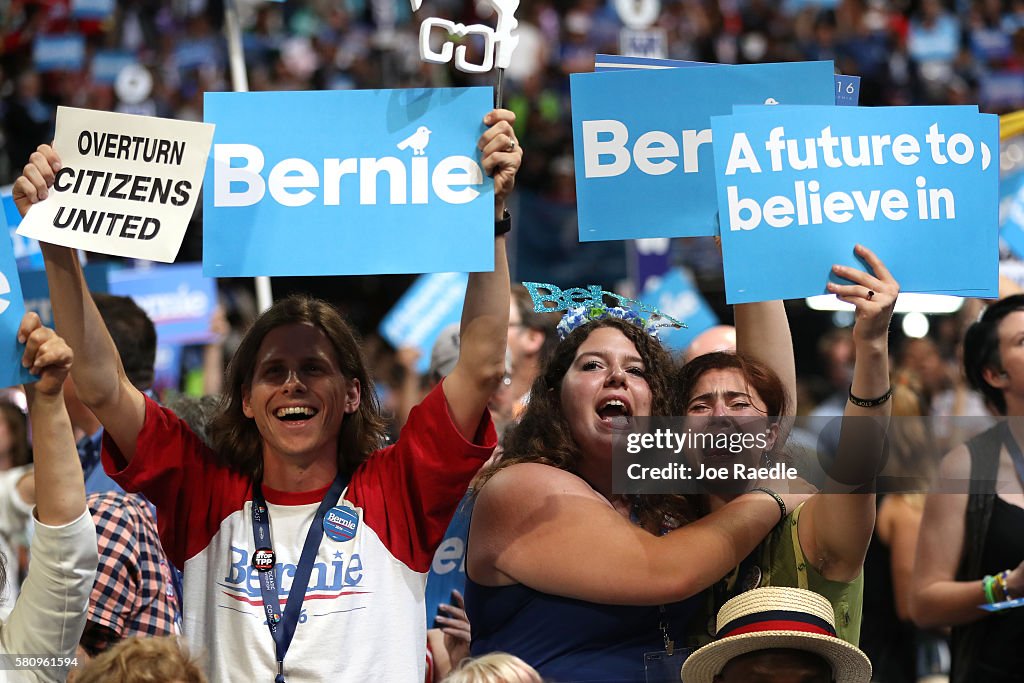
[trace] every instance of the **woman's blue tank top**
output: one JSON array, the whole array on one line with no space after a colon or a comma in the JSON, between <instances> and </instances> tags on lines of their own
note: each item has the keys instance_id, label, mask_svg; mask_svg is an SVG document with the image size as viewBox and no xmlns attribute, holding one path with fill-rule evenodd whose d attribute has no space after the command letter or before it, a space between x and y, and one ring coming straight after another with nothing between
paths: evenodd
<instances>
[{"instance_id":1,"label":"woman's blue tank top","mask_svg":"<svg viewBox=\"0 0 1024 683\"><path fill-rule=\"evenodd\" d=\"M616 682L645 683L644 654L666 650L661 628L662 612L658 606L624 606L599 604L541 593L520 584L502 587L488 587L477 584L467 577L465 600L472 631L471 653L475 656L498 650L516 655L534 667L547 680L563 683L588 681L607 683ZM683 645L689 622L700 603L700 595L684 601L665 605L664 613L670 636L679 648ZM679 683L678 670L672 683Z\"/></svg>"}]
</instances>

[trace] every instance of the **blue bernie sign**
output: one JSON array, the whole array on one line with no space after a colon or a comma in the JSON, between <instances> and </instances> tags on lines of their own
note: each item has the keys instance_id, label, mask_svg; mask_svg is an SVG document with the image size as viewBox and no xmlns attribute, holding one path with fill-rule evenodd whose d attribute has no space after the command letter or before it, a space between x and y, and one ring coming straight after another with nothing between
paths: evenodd
<instances>
[{"instance_id":1,"label":"blue bernie sign","mask_svg":"<svg viewBox=\"0 0 1024 683\"><path fill-rule=\"evenodd\" d=\"M466 573L465 564L469 529L475 498L468 492L459 505L444 535L444 539L435 552L427 578L425 593L427 628L438 628L442 626L434 621L438 615L447 616L438 610L441 604L453 604L452 591L457 590L461 593L465 592Z\"/></svg>"},{"instance_id":2,"label":"blue bernie sign","mask_svg":"<svg viewBox=\"0 0 1024 683\"><path fill-rule=\"evenodd\" d=\"M21 217L14 202L9 188L0 192L0 202L12 244L17 266L19 271L41 269L45 266L38 240L22 236L17 234L17 229L21 221Z\"/></svg>"},{"instance_id":3,"label":"blue bernie sign","mask_svg":"<svg viewBox=\"0 0 1024 683\"><path fill-rule=\"evenodd\" d=\"M138 63L138 58L134 53L126 50L99 50L93 55L90 67L93 80L98 83L114 84L119 74L124 68Z\"/></svg>"},{"instance_id":4,"label":"blue bernie sign","mask_svg":"<svg viewBox=\"0 0 1024 683\"><path fill-rule=\"evenodd\" d=\"M710 116L731 113L734 104L762 104L768 100L790 104L834 104L832 62L798 63L623 71L571 75L573 129L580 241L714 235L717 227Z\"/></svg>"},{"instance_id":5,"label":"blue bernie sign","mask_svg":"<svg viewBox=\"0 0 1024 683\"><path fill-rule=\"evenodd\" d=\"M85 38L80 34L70 33L68 34L59 34L41 35L37 37L33 45L33 63L37 71L42 73L61 70L66 71L79 71L83 65L85 58Z\"/></svg>"},{"instance_id":6,"label":"blue bernie sign","mask_svg":"<svg viewBox=\"0 0 1024 683\"><path fill-rule=\"evenodd\" d=\"M130 297L149 315L156 328L158 341L163 345L206 344L213 340L211 321L218 301L215 280L203 276L201 263L152 266L144 268L115 270L109 274L110 293Z\"/></svg>"},{"instance_id":7,"label":"blue bernie sign","mask_svg":"<svg viewBox=\"0 0 1024 683\"><path fill-rule=\"evenodd\" d=\"M115 0L71 0L71 16L78 19L102 21L108 18L113 14L115 7Z\"/></svg>"},{"instance_id":8,"label":"blue bernie sign","mask_svg":"<svg viewBox=\"0 0 1024 683\"><path fill-rule=\"evenodd\" d=\"M647 57L636 57L632 56L599 54L595 56L595 72L600 72L642 69L654 69L719 66L715 63ZM861 77L848 75L834 74L835 87L834 96L836 106L858 106Z\"/></svg>"},{"instance_id":9,"label":"blue bernie sign","mask_svg":"<svg viewBox=\"0 0 1024 683\"><path fill-rule=\"evenodd\" d=\"M22 366L21 360L26 346L17 342L17 333L25 311L25 307L21 284L11 241L0 238L0 339L4 340L0 347L0 386L5 387L32 382L38 379ZM4 214L0 211L0 228L8 227ZM7 233L5 229L1 233Z\"/></svg>"},{"instance_id":10,"label":"blue bernie sign","mask_svg":"<svg viewBox=\"0 0 1024 683\"><path fill-rule=\"evenodd\" d=\"M1010 249L1017 258L1024 258L1024 170L1000 179L1000 235Z\"/></svg>"},{"instance_id":11,"label":"blue bernie sign","mask_svg":"<svg viewBox=\"0 0 1024 683\"><path fill-rule=\"evenodd\" d=\"M20 273L22 289L24 296L25 308L38 314L43 324L50 327L54 324L47 279L45 270L41 269L25 270ZM90 264L82 267L87 286L90 292L105 293L109 291L108 276L111 267L106 264Z\"/></svg>"},{"instance_id":12,"label":"blue bernie sign","mask_svg":"<svg viewBox=\"0 0 1024 683\"><path fill-rule=\"evenodd\" d=\"M460 322L463 304L468 284L468 276L464 273L434 273L420 276L382 320L379 329L381 336L395 348L414 347L421 351L417 369L422 374L429 369L431 350L440 332L449 325Z\"/></svg>"},{"instance_id":13,"label":"blue bernie sign","mask_svg":"<svg viewBox=\"0 0 1024 683\"><path fill-rule=\"evenodd\" d=\"M279 276L489 271L493 269L493 181L482 170L476 142L485 129L482 119L492 107L492 88L233 93L206 93L204 119L217 125L204 185L204 274L219 277L275 275Z\"/></svg>"},{"instance_id":14,"label":"blue bernie sign","mask_svg":"<svg viewBox=\"0 0 1024 683\"><path fill-rule=\"evenodd\" d=\"M638 298L642 302L684 323L686 328L666 328L659 330L659 337L664 345L674 351L683 352L698 335L719 323L718 318L688 274L676 266L663 276L649 279L647 286Z\"/></svg>"},{"instance_id":15,"label":"blue bernie sign","mask_svg":"<svg viewBox=\"0 0 1024 683\"><path fill-rule=\"evenodd\" d=\"M998 118L977 113L973 107L894 107L888 108L758 107L712 120L727 299L731 304L821 294L836 262L863 268L853 257L853 246L859 242L876 251L906 291L967 296L995 296L997 288L998 234Z\"/></svg>"}]
</instances>

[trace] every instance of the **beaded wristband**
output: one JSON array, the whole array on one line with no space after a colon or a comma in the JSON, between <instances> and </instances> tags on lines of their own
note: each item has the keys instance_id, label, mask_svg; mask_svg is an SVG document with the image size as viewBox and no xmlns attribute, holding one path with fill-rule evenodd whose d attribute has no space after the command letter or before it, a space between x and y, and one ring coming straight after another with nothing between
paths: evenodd
<instances>
[{"instance_id":1,"label":"beaded wristband","mask_svg":"<svg viewBox=\"0 0 1024 683\"><path fill-rule=\"evenodd\" d=\"M999 601L1007 601L1012 599L1008 587L1009 570L1004 570L995 576L996 580L996 585L1001 593Z\"/></svg>"}]
</instances>

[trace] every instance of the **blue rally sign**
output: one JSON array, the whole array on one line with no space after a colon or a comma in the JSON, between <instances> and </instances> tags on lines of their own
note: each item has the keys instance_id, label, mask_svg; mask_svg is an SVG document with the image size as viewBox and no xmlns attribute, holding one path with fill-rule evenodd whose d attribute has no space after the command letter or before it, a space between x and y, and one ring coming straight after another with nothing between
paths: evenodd
<instances>
[{"instance_id":1,"label":"blue rally sign","mask_svg":"<svg viewBox=\"0 0 1024 683\"><path fill-rule=\"evenodd\" d=\"M906 291L971 296L996 296L998 269L998 118L977 113L973 107L897 107L885 108L813 107L761 107L713 119L715 161L728 303L739 303L822 294L834 263L863 267L852 255L857 242L874 249Z\"/></svg>"},{"instance_id":2,"label":"blue rally sign","mask_svg":"<svg viewBox=\"0 0 1024 683\"><path fill-rule=\"evenodd\" d=\"M219 277L274 275L281 276L486 271L493 270L493 182L482 170L476 142L484 130L483 117L492 107L492 88L301 92L206 93L204 119L217 125L204 186L204 274Z\"/></svg>"},{"instance_id":3,"label":"blue rally sign","mask_svg":"<svg viewBox=\"0 0 1024 683\"><path fill-rule=\"evenodd\" d=\"M1000 184L1000 220L1001 236L1017 258L1024 258L1024 169L1001 179Z\"/></svg>"},{"instance_id":4,"label":"blue rally sign","mask_svg":"<svg viewBox=\"0 0 1024 683\"><path fill-rule=\"evenodd\" d=\"M158 340L161 345L176 345L205 344L213 341L211 322L218 301L215 280L203 277L200 263L153 266L144 268L117 270L109 274L110 293L131 297L145 311L156 327Z\"/></svg>"},{"instance_id":5,"label":"blue rally sign","mask_svg":"<svg viewBox=\"0 0 1024 683\"><path fill-rule=\"evenodd\" d=\"M33 63L37 71L43 73L55 71L79 71L85 62L85 38L81 34L73 33L66 34L50 34L37 36L33 45Z\"/></svg>"},{"instance_id":6,"label":"blue rally sign","mask_svg":"<svg viewBox=\"0 0 1024 683\"><path fill-rule=\"evenodd\" d=\"M20 273L22 289L26 310L37 312L44 325L50 327L54 326L52 307L45 269L22 270ZM83 271L87 286L90 292L97 293L106 293L109 289L108 279L111 268L108 263L83 265Z\"/></svg>"},{"instance_id":7,"label":"blue rally sign","mask_svg":"<svg viewBox=\"0 0 1024 683\"><path fill-rule=\"evenodd\" d=\"M17 332L25 312L25 308L18 271L11 241L3 238L7 224L3 212L0 212L0 338L5 340L0 347L0 387L4 387L36 381L36 377L32 375L21 364L21 359L26 347L17 341Z\"/></svg>"},{"instance_id":8,"label":"blue rally sign","mask_svg":"<svg viewBox=\"0 0 1024 683\"><path fill-rule=\"evenodd\" d=\"M648 57L597 54L595 58L595 72L602 72L626 70L699 67L717 65L715 63ZM834 97L836 106L857 106L859 102L860 76L834 74L835 84Z\"/></svg>"},{"instance_id":9,"label":"blue rally sign","mask_svg":"<svg viewBox=\"0 0 1024 683\"><path fill-rule=\"evenodd\" d=\"M443 329L460 321L463 303L468 285L468 275L464 273L434 273L420 276L386 315L379 326L380 335L396 349L405 346L415 347L421 352L417 368L421 374L429 369L432 347Z\"/></svg>"},{"instance_id":10,"label":"blue rally sign","mask_svg":"<svg viewBox=\"0 0 1024 683\"><path fill-rule=\"evenodd\" d=\"M718 318L688 274L676 266L663 276L650 279L639 300L686 324L685 328L661 330L659 336L664 345L674 351L683 352L696 337L706 330L719 324Z\"/></svg>"},{"instance_id":11,"label":"blue rally sign","mask_svg":"<svg viewBox=\"0 0 1024 683\"><path fill-rule=\"evenodd\" d=\"M571 75L573 128L580 241L709 235L716 235L717 227L710 116L731 113L735 104L762 104L768 101L786 104L834 104L832 62L796 63L645 70Z\"/></svg>"}]
</instances>

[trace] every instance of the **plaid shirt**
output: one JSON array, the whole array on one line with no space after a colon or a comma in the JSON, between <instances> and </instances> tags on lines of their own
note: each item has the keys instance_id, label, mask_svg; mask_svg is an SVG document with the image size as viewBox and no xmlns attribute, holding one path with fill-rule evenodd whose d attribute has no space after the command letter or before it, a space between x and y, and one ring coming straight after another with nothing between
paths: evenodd
<instances>
[{"instance_id":1,"label":"plaid shirt","mask_svg":"<svg viewBox=\"0 0 1024 683\"><path fill-rule=\"evenodd\" d=\"M170 567L159 539L155 517L148 503L140 495L116 492L92 493L86 499L97 529L99 565L89 604L87 626L81 642L90 655L103 651L121 639L133 636L154 636L178 633L178 617Z\"/></svg>"}]
</instances>

